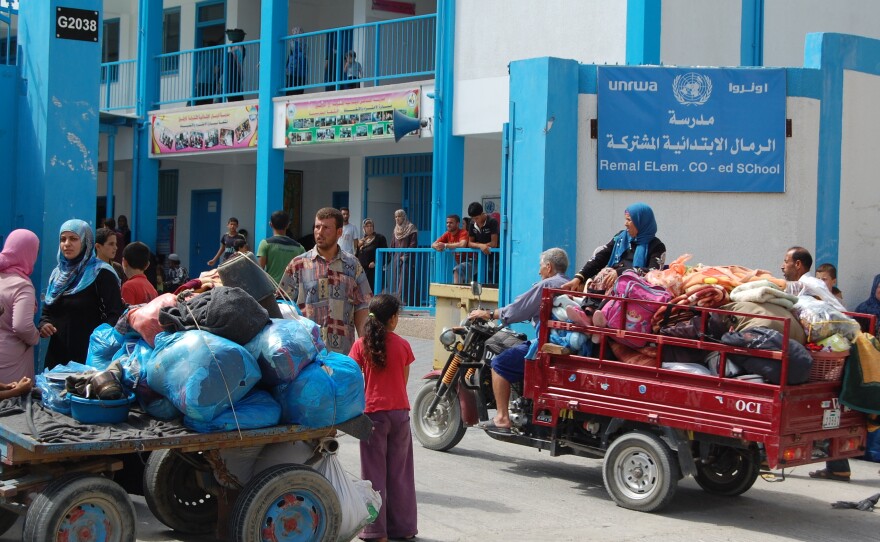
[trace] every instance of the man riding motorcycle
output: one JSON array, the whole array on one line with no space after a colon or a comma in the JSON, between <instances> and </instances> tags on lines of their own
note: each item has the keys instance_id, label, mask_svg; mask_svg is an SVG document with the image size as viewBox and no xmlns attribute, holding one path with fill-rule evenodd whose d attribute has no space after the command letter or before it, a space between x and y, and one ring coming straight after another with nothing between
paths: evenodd
<instances>
[{"instance_id":1,"label":"man riding motorcycle","mask_svg":"<svg viewBox=\"0 0 880 542\"><path fill-rule=\"evenodd\" d=\"M469 318L478 318L487 320L500 319L504 325L530 320L537 328L542 288L559 288L569 280L565 275L569 262L567 254L562 248L551 248L540 254L538 272L542 279L531 286L529 290L518 296L513 303L501 308L490 310L476 309L469 314ZM519 345L505 350L492 360L492 385L497 411L493 420L480 424L481 428L501 432L509 432L511 425L509 414L509 404L512 384L523 381L525 358L531 342L527 341Z\"/></svg>"}]
</instances>

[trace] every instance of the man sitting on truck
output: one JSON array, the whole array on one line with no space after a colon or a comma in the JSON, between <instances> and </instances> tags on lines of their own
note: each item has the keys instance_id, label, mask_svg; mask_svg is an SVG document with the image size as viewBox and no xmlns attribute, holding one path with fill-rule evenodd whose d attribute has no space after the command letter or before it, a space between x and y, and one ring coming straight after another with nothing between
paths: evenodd
<instances>
[{"instance_id":1,"label":"man sitting on truck","mask_svg":"<svg viewBox=\"0 0 880 542\"><path fill-rule=\"evenodd\" d=\"M567 254L562 248L551 248L541 253L539 261L539 273L541 279L507 306L491 310L476 309L469 314L469 318L499 319L506 325L529 320L537 328L543 288L559 288L569 280L565 275L569 262ZM525 356L531 344L527 341L519 345L502 352L492 360L492 382L497 412L492 421L481 424L481 428L502 432L509 432L511 426L509 411L511 384L521 382L524 376Z\"/></svg>"}]
</instances>

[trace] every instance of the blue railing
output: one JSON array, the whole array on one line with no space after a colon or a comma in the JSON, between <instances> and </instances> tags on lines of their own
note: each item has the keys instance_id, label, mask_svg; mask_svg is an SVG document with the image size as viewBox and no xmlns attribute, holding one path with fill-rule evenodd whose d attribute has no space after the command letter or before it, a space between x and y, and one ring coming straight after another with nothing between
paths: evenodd
<instances>
[{"instance_id":1,"label":"blue railing","mask_svg":"<svg viewBox=\"0 0 880 542\"><path fill-rule=\"evenodd\" d=\"M13 24L13 17L17 18L17 10L12 9L12 3L8 2L4 7L0 7L0 35L4 36L0 40L0 65L17 65L17 36L14 30L17 30Z\"/></svg>"},{"instance_id":2,"label":"blue railing","mask_svg":"<svg viewBox=\"0 0 880 542\"><path fill-rule=\"evenodd\" d=\"M137 72L136 60L132 59L101 64L100 111L134 110L137 98L136 96Z\"/></svg>"},{"instance_id":3,"label":"blue railing","mask_svg":"<svg viewBox=\"0 0 880 542\"><path fill-rule=\"evenodd\" d=\"M433 77L435 70L436 26L436 14L337 28L332 30L304 33L283 38L286 53L283 69L283 91L303 91L310 88L318 88L328 91L369 85L376 86L388 81L399 82L403 79ZM359 70L351 68L355 64L347 63L348 52L353 52Z\"/></svg>"},{"instance_id":4,"label":"blue railing","mask_svg":"<svg viewBox=\"0 0 880 542\"><path fill-rule=\"evenodd\" d=\"M438 252L431 248L399 249L385 249L381 248L376 251L376 265L375 282L371 287L375 293L390 293L398 296L403 303L405 310L424 310L433 311L437 301L429 293L430 282L453 283L453 273L457 272L460 283L469 283L473 279L487 285L497 284L500 260L500 249L492 249L488 256L475 249L458 249L454 251ZM434 276L434 267L438 257L444 271L442 276ZM456 256L461 257L457 262Z\"/></svg>"},{"instance_id":5,"label":"blue railing","mask_svg":"<svg viewBox=\"0 0 880 542\"><path fill-rule=\"evenodd\" d=\"M192 105L241 100L245 95L257 93L259 85L259 66L260 44L259 40L235 43L163 54L156 56L161 76L159 105L183 102Z\"/></svg>"}]
</instances>

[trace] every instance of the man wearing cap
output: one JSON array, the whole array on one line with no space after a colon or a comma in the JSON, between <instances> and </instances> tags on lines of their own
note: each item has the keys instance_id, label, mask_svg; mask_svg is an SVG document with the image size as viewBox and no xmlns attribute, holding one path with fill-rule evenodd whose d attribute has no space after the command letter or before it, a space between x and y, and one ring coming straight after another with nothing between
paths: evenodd
<instances>
[{"instance_id":1,"label":"man wearing cap","mask_svg":"<svg viewBox=\"0 0 880 542\"><path fill-rule=\"evenodd\" d=\"M180 258L175 252L167 256L165 265L163 268L163 274L164 292L168 293L172 293L183 284L189 280L187 269L181 266Z\"/></svg>"}]
</instances>

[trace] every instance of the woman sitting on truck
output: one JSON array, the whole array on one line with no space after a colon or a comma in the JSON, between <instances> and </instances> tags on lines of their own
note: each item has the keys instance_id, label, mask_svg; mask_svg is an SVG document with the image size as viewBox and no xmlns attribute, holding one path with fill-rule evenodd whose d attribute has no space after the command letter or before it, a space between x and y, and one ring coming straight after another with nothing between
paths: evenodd
<instances>
[{"instance_id":1,"label":"woman sitting on truck","mask_svg":"<svg viewBox=\"0 0 880 542\"><path fill-rule=\"evenodd\" d=\"M606 245L599 247L592 257L572 279L563 285L562 289L583 291L590 279L594 279L590 286L591 290L605 291L613 285L619 273L627 269L645 270L662 268L665 261L666 246L656 236L657 226L652 209L645 203L633 203L625 209L625 229L617 233Z\"/></svg>"}]
</instances>

